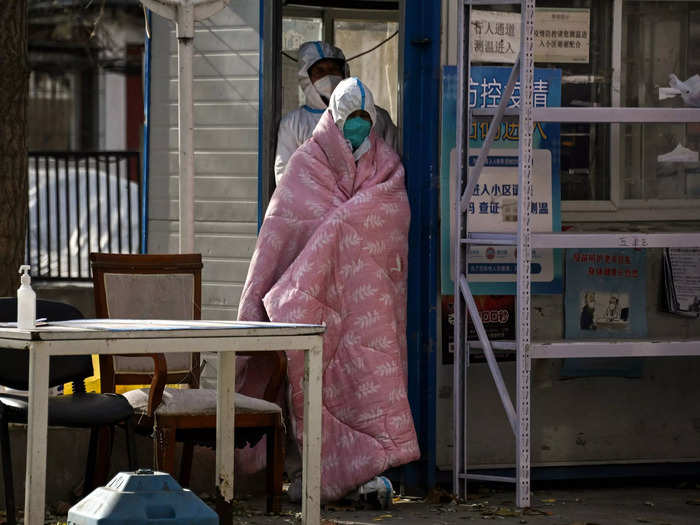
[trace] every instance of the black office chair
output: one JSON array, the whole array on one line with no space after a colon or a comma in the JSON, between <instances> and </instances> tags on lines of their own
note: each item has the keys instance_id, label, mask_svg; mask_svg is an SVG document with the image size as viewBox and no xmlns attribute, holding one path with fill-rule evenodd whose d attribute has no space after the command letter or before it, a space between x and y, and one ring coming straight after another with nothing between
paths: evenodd
<instances>
[{"instance_id":1,"label":"black office chair","mask_svg":"<svg viewBox=\"0 0 700 525\"><path fill-rule=\"evenodd\" d=\"M104 429L108 430L111 437L114 425L123 425L126 431L129 468L134 471L133 429L131 420L133 410L126 398L117 394L102 394L86 393L84 379L93 373L91 356L53 356L50 361L49 386L52 387L72 382L74 394L50 397L48 425L91 429L89 449L86 465L84 489L85 495L95 487L95 465L97 460L98 438ZM16 525L15 506L8 423L26 423L28 414L28 397L22 394L0 393L0 442L5 490L6 516L6 525ZM19 390L28 390L29 358L28 351L0 348L0 385ZM45 318L49 321L59 321L84 318L79 310L70 305L53 301L37 300L36 309L37 318ZM17 304L16 298L0 298L0 322L16 322ZM99 481L106 481L107 472L101 472L104 479Z\"/></svg>"}]
</instances>

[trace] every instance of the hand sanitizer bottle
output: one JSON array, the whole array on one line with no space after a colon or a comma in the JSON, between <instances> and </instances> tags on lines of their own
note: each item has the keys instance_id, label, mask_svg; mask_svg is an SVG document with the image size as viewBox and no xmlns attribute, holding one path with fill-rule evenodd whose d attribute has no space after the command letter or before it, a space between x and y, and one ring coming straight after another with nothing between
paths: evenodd
<instances>
[{"instance_id":1,"label":"hand sanitizer bottle","mask_svg":"<svg viewBox=\"0 0 700 525\"><path fill-rule=\"evenodd\" d=\"M19 330L30 330L36 328L36 295L34 291L30 286L31 278L29 274L30 265L23 265L18 269L21 276L21 285L18 289L17 296L17 325Z\"/></svg>"}]
</instances>

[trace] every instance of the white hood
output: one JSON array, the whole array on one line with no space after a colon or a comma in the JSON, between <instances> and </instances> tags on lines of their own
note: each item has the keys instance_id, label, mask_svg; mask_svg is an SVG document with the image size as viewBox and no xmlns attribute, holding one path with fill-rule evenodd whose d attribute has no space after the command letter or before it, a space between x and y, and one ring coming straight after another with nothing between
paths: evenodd
<instances>
[{"instance_id":1,"label":"white hood","mask_svg":"<svg viewBox=\"0 0 700 525\"><path fill-rule=\"evenodd\" d=\"M349 74L349 67L345 61L345 57L341 49L324 42L307 42L301 45L298 52L298 59L300 67L298 74L298 82L304 93L307 105L311 108L317 110L326 110L326 105L318 92L311 82L308 72L312 65L325 58L341 60L345 63L344 70L346 78Z\"/></svg>"},{"instance_id":2,"label":"white hood","mask_svg":"<svg viewBox=\"0 0 700 525\"><path fill-rule=\"evenodd\" d=\"M329 102L329 109L336 125L342 133L347 117L355 111L360 110L364 110L369 114L372 121L372 128L376 127L377 115L372 93L366 85L361 82L359 78L355 77L349 77L340 82L333 92ZM353 151L353 155L356 161L369 150L370 146L369 135L358 148Z\"/></svg>"},{"instance_id":3,"label":"white hood","mask_svg":"<svg viewBox=\"0 0 700 525\"><path fill-rule=\"evenodd\" d=\"M342 132L345 121L350 114L358 110L364 110L369 114L372 121L372 127L374 127L377 121L377 115L372 94L368 87L356 77L349 77L340 82L333 92L329 102L329 109L337 126Z\"/></svg>"}]
</instances>

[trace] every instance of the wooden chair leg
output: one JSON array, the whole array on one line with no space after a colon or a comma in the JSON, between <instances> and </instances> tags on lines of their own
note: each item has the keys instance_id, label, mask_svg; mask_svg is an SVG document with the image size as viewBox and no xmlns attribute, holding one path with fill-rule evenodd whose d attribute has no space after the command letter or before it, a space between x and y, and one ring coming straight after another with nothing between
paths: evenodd
<instances>
[{"instance_id":1,"label":"wooden chair leg","mask_svg":"<svg viewBox=\"0 0 700 525\"><path fill-rule=\"evenodd\" d=\"M276 511L277 513L281 512L280 502L283 491L283 482L286 459L286 452L287 438L282 419L282 415L275 426L275 439L276 443L275 454L275 485L277 493L277 500Z\"/></svg>"},{"instance_id":2,"label":"wooden chair leg","mask_svg":"<svg viewBox=\"0 0 700 525\"><path fill-rule=\"evenodd\" d=\"M12 466L11 461L11 450L10 445L8 423L3 417L0 417L0 445L2 457L6 518L6 525L16 525L15 507L15 503Z\"/></svg>"},{"instance_id":3,"label":"wooden chair leg","mask_svg":"<svg viewBox=\"0 0 700 525\"><path fill-rule=\"evenodd\" d=\"M156 434L156 446L157 470L169 473L171 476L176 477L175 466L176 438L176 429L173 427L158 427Z\"/></svg>"},{"instance_id":4,"label":"wooden chair leg","mask_svg":"<svg viewBox=\"0 0 700 525\"><path fill-rule=\"evenodd\" d=\"M266 468L267 486L267 513L279 514L281 510L281 500L283 485L283 475L285 459L284 442L284 434L282 430L281 420L278 418L274 427L268 430L266 434L267 464Z\"/></svg>"},{"instance_id":5,"label":"wooden chair leg","mask_svg":"<svg viewBox=\"0 0 700 525\"><path fill-rule=\"evenodd\" d=\"M218 486L216 492L216 512L219 517L219 525L233 525L233 517L234 503L233 501L227 502L219 492Z\"/></svg>"},{"instance_id":6,"label":"wooden chair leg","mask_svg":"<svg viewBox=\"0 0 700 525\"><path fill-rule=\"evenodd\" d=\"M180 484L184 487L189 487L193 460L194 442L190 441L184 441L183 446L180 467Z\"/></svg>"}]
</instances>

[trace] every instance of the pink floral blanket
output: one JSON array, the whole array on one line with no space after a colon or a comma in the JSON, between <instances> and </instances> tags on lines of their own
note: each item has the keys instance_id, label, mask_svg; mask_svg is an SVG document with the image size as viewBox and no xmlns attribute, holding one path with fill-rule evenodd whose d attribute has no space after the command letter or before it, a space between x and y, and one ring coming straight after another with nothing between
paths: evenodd
<instances>
[{"instance_id":1,"label":"pink floral blanket","mask_svg":"<svg viewBox=\"0 0 700 525\"><path fill-rule=\"evenodd\" d=\"M329 112L325 113L310 139L295 152L266 212L239 306L239 320L267 320L279 322L326 323L323 354L323 405L322 498L328 502L338 498L387 469L418 459L419 451L406 390L406 293L408 234L410 215L401 162L394 150L372 134L372 148L356 162ZM288 350L288 374L291 393L290 415L298 442L302 440L304 353ZM265 384L264 369L251 358L239 378L239 391L260 397Z\"/></svg>"}]
</instances>

